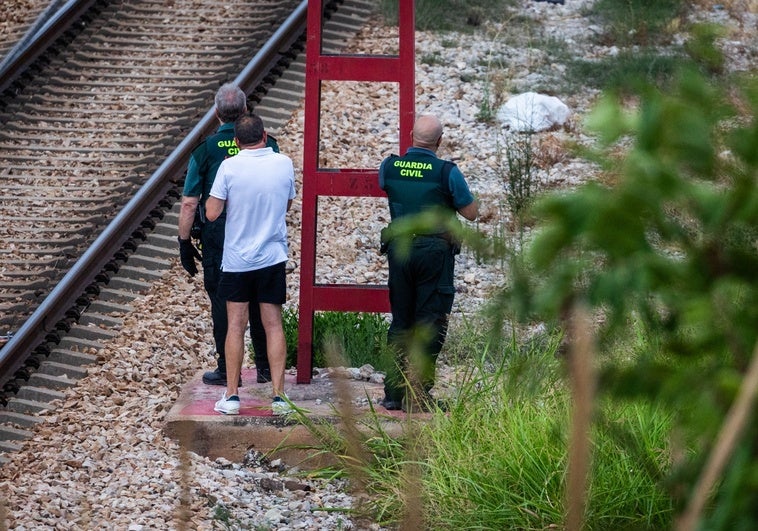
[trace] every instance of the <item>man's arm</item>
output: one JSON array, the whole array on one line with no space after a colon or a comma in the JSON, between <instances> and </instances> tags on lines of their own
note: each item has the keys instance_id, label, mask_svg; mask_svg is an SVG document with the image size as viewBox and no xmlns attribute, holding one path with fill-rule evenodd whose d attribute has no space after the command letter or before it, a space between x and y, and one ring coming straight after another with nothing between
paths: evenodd
<instances>
[{"instance_id":1,"label":"man's arm","mask_svg":"<svg viewBox=\"0 0 758 531\"><path fill-rule=\"evenodd\" d=\"M448 176L448 181L449 190L453 197L453 202L454 206L469 200L469 202L463 206L457 208L457 212L462 215L465 219L471 221L475 220L478 215L478 202L475 197L471 192L463 175L457 166L453 165Z\"/></svg>"},{"instance_id":2,"label":"man's arm","mask_svg":"<svg viewBox=\"0 0 758 531\"><path fill-rule=\"evenodd\" d=\"M199 197L194 197L182 196L178 225L178 237L183 240L189 239L192 226L194 222L195 214L199 201Z\"/></svg>"},{"instance_id":3,"label":"man's arm","mask_svg":"<svg viewBox=\"0 0 758 531\"><path fill-rule=\"evenodd\" d=\"M213 196L209 196L205 204L205 212L206 218L210 221L214 221L220 216L224 209L225 201L220 199Z\"/></svg>"},{"instance_id":4,"label":"man's arm","mask_svg":"<svg viewBox=\"0 0 758 531\"><path fill-rule=\"evenodd\" d=\"M178 226L178 234L180 261L182 266L192 278L198 272L196 260L202 260L201 255L192 243L190 237L191 230L194 220L196 210L200 197L184 196L182 198Z\"/></svg>"},{"instance_id":5,"label":"man's arm","mask_svg":"<svg viewBox=\"0 0 758 531\"><path fill-rule=\"evenodd\" d=\"M458 209L458 213L459 213L465 218L470 221L472 221L476 219L478 215L478 203L475 198L475 200L465 206Z\"/></svg>"}]
</instances>

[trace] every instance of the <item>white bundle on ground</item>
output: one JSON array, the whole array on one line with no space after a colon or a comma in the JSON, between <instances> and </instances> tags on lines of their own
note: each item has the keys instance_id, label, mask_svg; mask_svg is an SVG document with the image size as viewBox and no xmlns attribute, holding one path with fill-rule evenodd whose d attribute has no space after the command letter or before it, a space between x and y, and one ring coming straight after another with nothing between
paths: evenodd
<instances>
[{"instance_id":1,"label":"white bundle on ground","mask_svg":"<svg viewBox=\"0 0 758 531\"><path fill-rule=\"evenodd\" d=\"M570 115L570 110L562 101L555 97L532 92L526 92L510 98L497 112L497 119L511 129L520 132L535 132L547 130L564 124Z\"/></svg>"}]
</instances>

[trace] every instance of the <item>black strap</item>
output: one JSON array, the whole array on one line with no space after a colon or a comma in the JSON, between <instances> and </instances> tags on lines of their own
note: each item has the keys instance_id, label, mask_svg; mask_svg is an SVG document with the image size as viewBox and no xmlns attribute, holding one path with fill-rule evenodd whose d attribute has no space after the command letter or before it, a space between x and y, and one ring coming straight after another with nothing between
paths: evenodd
<instances>
[{"instance_id":1,"label":"black strap","mask_svg":"<svg viewBox=\"0 0 758 531\"><path fill-rule=\"evenodd\" d=\"M441 178L441 182L446 193L450 191L449 181L449 177L452 170L456 163L449 161L444 161Z\"/></svg>"}]
</instances>

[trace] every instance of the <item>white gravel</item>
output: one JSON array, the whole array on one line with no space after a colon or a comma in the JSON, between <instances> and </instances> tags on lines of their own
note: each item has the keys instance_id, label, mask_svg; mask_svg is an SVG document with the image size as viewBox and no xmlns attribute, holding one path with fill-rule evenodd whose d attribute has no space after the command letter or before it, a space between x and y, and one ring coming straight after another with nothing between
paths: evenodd
<instances>
[{"instance_id":1,"label":"white gravel","mask_svg":"<svg viewBox=\"0 0 758 531\"><path fill-rule=\"evenodd\" d=\"M46 413L33 438L0 469L0 530L5 510L8 529L259 529L296 530L379 529L371 524L351 522L346 515L318 510L325 507L349 507L353 502L344 483L291 480L288 471L258 463L231 463L183 453L162 431L164 418L185 383L201 369L210 366L212 343L207 303L199 276L190 280L177 264L134 307L121 332L99 354L103 362L66 395L62 409ZM504 86L525 90L535 79L540 60L539 50L530 49L516 27L485 27L473 35L417 33L417 110L439 113L446 127L441 156L455 159L481 200L482 218L476 226L487 234L496 234L513 226L505 207L502 171L504 130L476 120L489 78L494 84L493 58L506 59L508 79ZM324 142L324 163L337 167L375 167L394 147L396 130L391 87L354 86L323 90L331 111L322 126L330 135ZM387 221L386 206L377 200L337 199L323 201L320 226L318 278L322 281L380 283L386 280L386 265L376 252L378 228ZM555 94L571 107L572 117L566 128L535 136L541 154L540 179L554 187L570 186L593 176L593 167L571 157L565 146L569 141L590 142L580 125L596 94L587 92L576 95ZM600 57L614 51L588 44L592 29L579 13L590 0L569 0L563 5L521 0L520 14L536 18L548 34L561 36L577 55ZM713 9L703 1L701 17L719 16L734 30L726 45L732 51L730 68L745 70L755 68L755 2L726 2L727 9ZM470 314L480 307L505 276L500 263L482 264L468 251L458 259L459 292L454 311ZM303 113L301 108L279 135L280 147L301 167ZM385 51L392 39L391 30L372 30L358 37L354 50ZM299 263L299 207L297 203L290 216L291 261ZM296 306L299 279L296 273L289 277L289 305ZM562 65L549 65L548 71L559 77ZM420 59L435 56L431 65ZM183 499L188 512L179 512Z\"/></svg>"}]
</instances>

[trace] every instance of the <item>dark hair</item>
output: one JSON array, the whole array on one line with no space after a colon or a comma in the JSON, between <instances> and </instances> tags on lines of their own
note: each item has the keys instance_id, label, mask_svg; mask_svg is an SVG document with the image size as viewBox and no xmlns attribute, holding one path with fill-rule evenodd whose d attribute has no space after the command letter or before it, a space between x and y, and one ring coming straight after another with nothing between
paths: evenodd
<instances>
[{"instance_id":1,"label":"dark hair","mask_svg":"<svg viewBox=\"0 0 758 531\"><path fill-rule=\"evenodd\" d=\"M247 110L247 105L245 93L236 85L232 83L226 83L220 87L215 96L215 102L217 114L220 120L226 123L234 121Z\"/></svg>"},{"instance_id":2,"label":"dark hair","mask_svg":"<svg viewBox=\"0 0 758 531\"><path fill-rule=\"evenodd\" d=\"M235 136L241 145L253 145L262 141L264 132L264 128L263 123L260 117L252 113L242 115L236 120L234 126Z\"/></svg>"}]
</instances>

